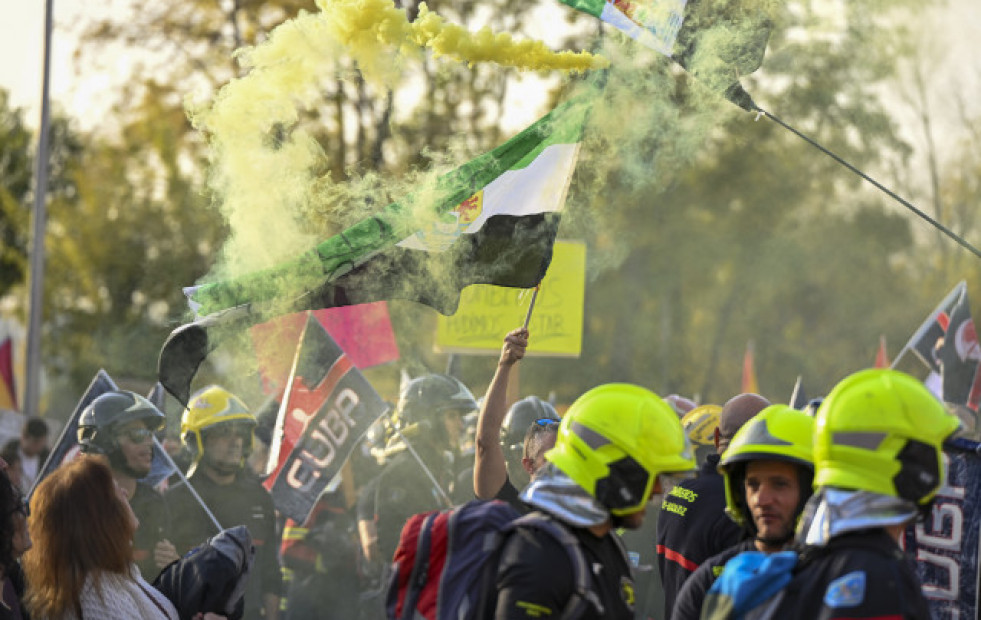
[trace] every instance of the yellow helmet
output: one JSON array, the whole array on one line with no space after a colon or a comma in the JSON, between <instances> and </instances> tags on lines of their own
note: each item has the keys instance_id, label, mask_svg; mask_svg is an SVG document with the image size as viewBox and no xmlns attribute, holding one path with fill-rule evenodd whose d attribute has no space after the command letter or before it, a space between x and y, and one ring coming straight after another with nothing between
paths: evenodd
<instances>
[{"instance_id":1,"label":"yellow helmet","mask_svg":"<svg viewBox=\"0 0 981 620\"><path fill-rule=\"evenodd\" d=\"M814 468L812 447L813 443L814 421L812 417L803 412L781 404L768 406L743 425L733 437L727 449L721 456L718 470L723 475L727 508L726 513L739 525L754 531L755 527L746 500L744 484L746 464L752 461L766 460L785 461L798 465L801 497L798 506L798 515L811 493L811 486Z\"/></svg>"},{"instance_id":2,"label":"yellow helmet","mask_svg":"<svg viewBox=\"0 0 981 620\"><path fill-rule=\"evenodd\" d=\"M202 432L220 425L233 424L244 424L250 431L243 450L247 456L251 451L256 420L242 400L220 386L211 385L195 393L191 398L181 420L181 435L183 443L193 454L195 464L199 460L204 451Z\"/></svg>"},{"instance_id":3,"label":"yellow helmet","mask_svg":"<svg viewBox=\"0 0 981 620\"><path fill-rule=\"evenodd\" d=\"M692 444L699 446L714 446L714 431L718 427L719 417L722 407L714 404L705 404L692 409L681 418L683 428Z\"/></svg>"},{"instance_id":4,"label":"yellow helmet","mask_svg":"<svg viewBox=\"0 0 981 620\"><path fill-rule=\"evenodd\" d=\"M942 458L942 443L959 428L959 419L948 412L920 381L904 373L887 369L866 369L848 376L836 385L817 410L814 452L816 470L815 485L867 491L907 499L921 506L928 505L944 482L945 473Z\"/></svg>"},{"instance_id":5,"label":"yellow helmet","mask_svg":"<svg viewBox=\"0 0 981 620\"><path fill-rule=\"evenodd\" d=\"M545 456L614 515L626 515L639 511L650 499L658 474L693 470L695 465L690 444L673 409L652 392L638 386L626 384L606 384L588 391L573 403L561 421L555 446Z\"/></svg>"}]
</instances>

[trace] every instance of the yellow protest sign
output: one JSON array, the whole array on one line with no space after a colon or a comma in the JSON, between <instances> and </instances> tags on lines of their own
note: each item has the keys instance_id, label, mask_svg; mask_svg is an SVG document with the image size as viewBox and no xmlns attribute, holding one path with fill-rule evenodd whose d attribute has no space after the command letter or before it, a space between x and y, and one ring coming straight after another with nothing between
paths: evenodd
<instances>
[{"instance_id":1,"label":"yellow protest sign","mask_svg":"<svg viewBox=\"0 0 981 620\"><path fill-rule=\"evenodd\" d=\"M578 357L581 351L585 281L585 243L572 241L557 241L554 246L552 262L542 282L529 325L531 338L527 355ZM500 351L504 335L509 331L523 324L534 289L525 290L487 285L473 285L463 289L458 311L451 317L438 316L436 346L437 352L475 354L495 354Z\"/></svg>"}]
</instances>

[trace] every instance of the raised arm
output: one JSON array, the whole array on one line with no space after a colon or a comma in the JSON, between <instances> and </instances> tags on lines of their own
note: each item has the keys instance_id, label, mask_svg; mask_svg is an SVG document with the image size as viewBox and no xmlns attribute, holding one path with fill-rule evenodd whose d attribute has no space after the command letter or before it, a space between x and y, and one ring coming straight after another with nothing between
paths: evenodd
<instances>
[{"instance_id":1,"label":"raised arm","mask_svg":"<svg viewBox=\"0 0 981 620\"><path fill-rule=\"evenodd\" d=\"M500 443L500 432L507 410L507 396L510 373L516 362L523 358L528 344L529 332L524 328L518 328L508 333L505 338L497 368L485 395L478 418L475 441L474 490L476 496L481 499L491 499L500 491L507 479L506 461Z\"/></svg>"}]
</instances>

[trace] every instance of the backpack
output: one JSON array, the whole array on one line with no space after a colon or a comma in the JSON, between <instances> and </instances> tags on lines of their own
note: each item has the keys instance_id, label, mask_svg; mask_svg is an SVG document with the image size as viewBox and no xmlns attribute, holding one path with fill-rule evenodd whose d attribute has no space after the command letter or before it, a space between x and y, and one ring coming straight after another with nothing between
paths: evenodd
<instances>
[{"instance_id":1,"label":"backpack","mask_svg":"<svg viewBox=\"0 0 981 620\"><path fill-rule=\"evenodd\" d=\"M255 552L248 529L244 526L236 526L223 531L189 552L163 569L152 584L175 606L181 619L190 619L200 612L211 612L225 616L230 620L236 620L242 617L244 609L243 605L247 579L253 564Z\"/></svg>"},{"instance_id":2,"label":"backpack","mask_svg":"<svg viewBox=\"0 0 981 620\"><path fill-rule=\"evenodd\" d=\"M475 620L483 617L485 607L495 598L496 570L506 537L517 528L533 528L554 538L567 551L574 574L574 592L559 618L576 619L592 604L602 611L598 596L591 590L588 564L577 539L568 529L543 513L535 512L523 516L511 505L501 501L472 500L464 505L439 511L431 511L413 515L404 525L393 560L393 572L386 595L386 617L390 620Z\"/></svg>"},{"instance_id":3,"label":"backpack","mask_svg":"<svg viewBox=\"0 0 981 620\"><path fill-rule=\"evenodd\" d=\"M798 554L794 551L785 551L769 554L757 551L746 551L735 556L726 563L725 568L706 594L702 609L702 617L711 619L724 618L731 620L740 620L750 611L767 602L784 588L791 580L798 566Z\"/></svg>"}]
</instances>

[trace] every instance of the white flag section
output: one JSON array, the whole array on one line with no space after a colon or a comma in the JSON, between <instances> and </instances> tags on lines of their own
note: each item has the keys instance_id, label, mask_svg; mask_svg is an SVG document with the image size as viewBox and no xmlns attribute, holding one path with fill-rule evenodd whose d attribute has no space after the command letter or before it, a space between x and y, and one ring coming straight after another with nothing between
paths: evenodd
<instances>
[{"instance_id":1,"label":"white flag section","mask_svg":"<svg viewBox=\"0 0 981 620\"><path fill-rule=\"evenodd\" d=\"M603 21L620 30L641 44L666 56L670 57L684 18L685 0L671 0L649 4L643 3L605 2L599 17ZM634 11L632 16L624 12L621 7L628 7Z\"/></svg>"},{"instance_id":2,"label":"white flag section","mask_svg":"<svg viewBox=\"0 0 981 620\"><path fill-rule=\"evenodd\" d=\"M641 44L662 54L669 57L673 55L675 43L684 21L687 0L561 0L564 4L592 15L620 30Z\"/></svg>"},{"instance_id":3,"label":"white flag section","mask_svg":"<svg viewBox=\"0 0 981 620\"><path fill-rule=\"evenodd\" d=\"M396 244L402 248L429 251L443 251L449 248L461 234L472 234L478 232L490 217L497 215L526 216L540 213L557 212L562 210L579 151L579 143L547 145L527 166L509 169L450 212L454 221L435 224L426 230L419 231Z\"/></svg>"}]
</instances>

